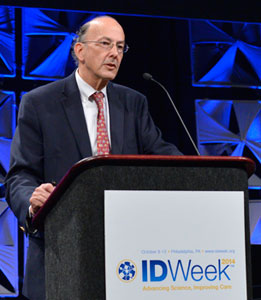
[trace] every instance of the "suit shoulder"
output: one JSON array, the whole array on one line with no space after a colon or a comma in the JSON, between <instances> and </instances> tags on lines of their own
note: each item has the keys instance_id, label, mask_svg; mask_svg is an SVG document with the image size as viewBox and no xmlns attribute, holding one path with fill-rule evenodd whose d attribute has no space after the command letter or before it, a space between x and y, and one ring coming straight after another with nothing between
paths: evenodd
<instances>
[{"instance_id":1,"label":"suit shoulder","mask_svg":"<svg viewBox=\"0 0 261 300\"><path fill-rule=\"evenodd\" d=\"M55 81L38 87L26 93L27 95L32 96L36 95L39 96L44 95L55 92L55 91L60 90L61 90L64 85L65 78L61 80Z\"/></svg>"},{"instance_id":2,"label":"suit shoulder","mask_svg":"<svg viewBox=\"0 0 261 300\"><path fill-rule=\"evenodd\" d=\"M44 85L38 87L26 93L23 97L23 101L27 101L40 102L44 101L45 102L51 101L55 98L60 96L63 91L64 91L66 82L72 80L72 75L69 76L69 77L48 83Z\"/></svg>"}]
</instances>

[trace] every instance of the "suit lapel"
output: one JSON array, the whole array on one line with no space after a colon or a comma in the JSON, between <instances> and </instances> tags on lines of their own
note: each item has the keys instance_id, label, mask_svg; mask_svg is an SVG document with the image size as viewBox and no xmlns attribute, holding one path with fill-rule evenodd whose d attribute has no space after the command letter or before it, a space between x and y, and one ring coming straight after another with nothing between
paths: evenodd
<instances>
[{"instance_id":1,"label":"suit lapel","mask_svg":"<svg viewBox=\"0 0 261 300\"><path fill-rule=\"evenodd\" d=\"M111 142L111 154L121 154L122 152L123 145L124 115L123 111L124 113L123 101L120 97L120 95L115 86L110 82L108 83L107 90L108 100L109 104L110 120Z\"/></svg>"},{"instance_id":2,"label":"suit lapel","mask_svg":"<svg viewBox=\"0 0 261 300\"><path fill-rule=\"evenodd\" d=\"M63 95L62 102L68 121L70 124L73 133L76 140L77 145L82 156L84 158L92 155L92 152L88 132L86 123L83 109L81 101L80 94L75 78L75 74L74 73L68 77L65 81L64 91Z\"/></svg>"}]
</instances>

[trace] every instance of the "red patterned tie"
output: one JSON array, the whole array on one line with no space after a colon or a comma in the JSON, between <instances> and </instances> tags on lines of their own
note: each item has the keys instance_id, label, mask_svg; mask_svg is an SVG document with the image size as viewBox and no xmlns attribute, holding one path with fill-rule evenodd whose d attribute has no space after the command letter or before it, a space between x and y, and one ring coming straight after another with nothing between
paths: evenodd
<instances>
[{"instance_id":1,"label":"red patterned tie","mask_svg":"<svg viewBox=\"0 0 261 300\"><path fill-rule=\"evenodd\" d=\"M98 107L97 129L97 155L109 154L110 148L109 140L105 121L103 100L104 96L105 95L101 92L97 92L93 94L92 93L92 97L96 103Z\"/></svg>"}]
</instances>

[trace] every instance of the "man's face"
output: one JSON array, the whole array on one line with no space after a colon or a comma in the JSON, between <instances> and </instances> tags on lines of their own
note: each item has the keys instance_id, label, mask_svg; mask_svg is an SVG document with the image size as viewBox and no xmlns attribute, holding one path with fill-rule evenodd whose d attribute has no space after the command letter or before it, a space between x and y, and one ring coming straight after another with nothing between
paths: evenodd
<instances>
[{"instance_id":1,"label":"man's face","mask_svg":"<svg viewBox=\"0 0 261 300\"><path fill-rule=\"evenodd\" d=\"M125 42L125 36L122 28L113 18L105 17L92 21L92 22L83 39L83 43L79 43L78 49L79 69L80 74L91 85L103 82L107 83L109 80L113 80L117 75L123 55L123 53L119 53L116 46L123 47ZM108 45L111 41L113 43L113 47L109 49L104 48L104 45ZM102 44L93 42L93 41L102 42Z\"/></svg>"}]
</instances>

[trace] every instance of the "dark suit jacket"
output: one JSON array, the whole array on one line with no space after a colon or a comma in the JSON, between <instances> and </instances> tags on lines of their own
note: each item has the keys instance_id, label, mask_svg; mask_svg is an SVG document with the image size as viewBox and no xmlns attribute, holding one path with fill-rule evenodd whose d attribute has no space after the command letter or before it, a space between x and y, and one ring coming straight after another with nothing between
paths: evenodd
<instances>
[{"instance_id":1,"label":"dark suit jacket","mask_svg":"<svg viewBox=\"0 0 261 300\"><path fill-rule=\"evenodd\" d=\"M62 177L72 165L81 159L92 155L88 133L78 87L77 87L74 73L62 80L54 82L38 88L24 95L20 105L18 117L18 125L12 143L10 169L6 178L6 198L11 208L17 217L21 225L25 226L25 220L29 205L29 200L35 188L42 183L54 181L59 182ZM160 131L154 124L148 111L147 101L145 96L129 88L112 83L108 83L107 91L110 115L111 141L111 154L156 154L177 155L181 154L175 146L162 140ZM24 286L24 290L30 299L43 300L44 280L44 272L39 272L43 267L43 260L38 259L43 255L43 240L38 235L30 237L26 276Z\"/></svg>"}]
</instances>

